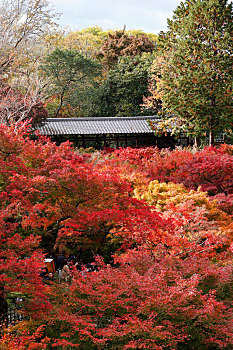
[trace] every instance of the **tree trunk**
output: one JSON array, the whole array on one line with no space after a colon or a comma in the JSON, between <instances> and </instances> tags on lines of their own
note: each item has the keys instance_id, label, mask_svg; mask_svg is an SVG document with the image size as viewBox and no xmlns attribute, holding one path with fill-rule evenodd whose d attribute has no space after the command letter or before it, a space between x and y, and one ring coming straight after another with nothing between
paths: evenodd
<instances>
[{"instance_id":1,"label":"tree trunk","mask_svg":"<svg viewBox=\"0 0 233 350\"><path fill-rule=\"evenodd\" d=\"M214 133L212 129L213 128L210 128L209 133L209 146L214 146Z\"/></svg>"},{"instance_id":2,"label":"tree trunk","mask_svg":"<svg viewBox=\"0 0 233 350\"><path fill-rule=\"evenodd\" d=\"M198 148L200 145L200 139L199 138L195 136L194 139L194 148L197 149L198 149Z\"/></svg>"},{"instance_id":3,"label":"tree trunk","mask_svg":"<svg viewBox=\"0 0 233 350\"><path fill-rule=\"evenodd\" d=\"M64 93L65 92L61 93L60 98L60 103L57 109L55 116L57 118L61 109L63 105L63 99Z\"/></svg>"},{"instance_id":4,"label":"tree trunk","mask_svg":"<svg viewBox=\"0 0 233 350\"><path fill-rule=\"evenodd\" d=\"M209 146L214 146L214 123L215 119L213 115L214 114L210 115L209 128ZM213 107L213 110L216 106L216 100L214 96L211 100L211 107ZM212 112L213 114L213 111Z\"/></svg>"}]
</instances>

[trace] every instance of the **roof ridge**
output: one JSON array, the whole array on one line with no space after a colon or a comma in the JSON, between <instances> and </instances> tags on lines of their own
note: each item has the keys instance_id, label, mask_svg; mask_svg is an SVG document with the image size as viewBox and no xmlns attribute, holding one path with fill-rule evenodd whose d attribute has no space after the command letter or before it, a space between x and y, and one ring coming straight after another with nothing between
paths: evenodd
<instances>
[{"instance_id":1,"label":"roof ridge","mask_svg":"<svg viewBox=\"0 0 233 350\"><path fill-rule=\"evenodd\" d=\"M75 117L69 118L48 118L45 120L45 124L47 122L57 122L74 121L101 121L99 120L107 121L118 120L116 121L127 120L142 120L155 119L159 119L159 117L157 116L137 116L133 117L89 117L73 118Z\"/></svg>"}]
</instances>

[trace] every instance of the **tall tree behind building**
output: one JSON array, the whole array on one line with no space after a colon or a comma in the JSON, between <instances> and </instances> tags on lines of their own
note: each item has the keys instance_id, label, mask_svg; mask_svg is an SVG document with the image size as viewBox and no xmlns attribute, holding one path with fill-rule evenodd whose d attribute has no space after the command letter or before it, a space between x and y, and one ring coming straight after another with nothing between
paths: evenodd
<instances>
[{"instance_id":1,"label":"tall tree behind building","mask_svg":"<svg viewBox=\"0 0 233 350\"><path fill-rule=\"evenodd\" d=\"M227 4L227 0L188 0L180 4L174 12L173 19L168 21L168 33L161 32L159 36L159 48L157 57L154 63L154 74L151 87L151 91L154 98L162 100L164 115L175 117L176 121L175 125L185 126L185 131L197 137L209 134L209 145L214 144L214 137L219 131L231 129L233 120L233 101L232 97L233 71L233 19L232 3ZM153 98L146 99L146 106L151 106Z\"/></svg>"},{"instance_id":2,"label":"tall tree behind building","mask_svg":"<svg viewBox=\"0 0 233 350\"><path fill-rule=\"evenodd\" d=\"M155 41L151 40L147 34L143 33L137 33L132 34L126 31L124 26L124 30L118 30L114 32L109 32L107 38L103 41L101 49L98 55L98 57L102 59L105 66L109 69L113 67L118 61L118 58L122 56L136 56L146 52L151 54L155 50L156 44L155 46Z\"/></svg>"}]
</instances>

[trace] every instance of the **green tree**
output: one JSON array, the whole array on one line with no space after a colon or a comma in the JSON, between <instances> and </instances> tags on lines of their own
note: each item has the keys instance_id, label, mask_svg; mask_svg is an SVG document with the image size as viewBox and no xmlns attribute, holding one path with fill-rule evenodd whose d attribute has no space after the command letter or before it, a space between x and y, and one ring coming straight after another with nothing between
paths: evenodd
<instances>
[{"instance_id":1,"label":"green tree","mask_svg":"<svg viewBox=\"0 0 233 350\"><path fill-rule=\"evenodd\" d=\"M126 29L113 31L114 30L103 31L101 27L96 26L94 27L90 27L75 31L69 31L59 30L46 37L46 41L49 47L58 47L61 49L75 49L87 57L94 59L98 58L105 63L103 73L104 73L113 66L111 65L117 63L119 56L134 56L140 54L140 55L144 52L152 52L156 45L157 39L157 35L150 33L145 33L141 30L124 30ZM104 74L105 78L106 74Z\"/></svg>"},{"instance_id":2,"label":"green tree","mask_svg":"<svg viewBox=\"0 0 233 350\"><path fill-rule=\"evenodd\" d=\"M84 56L90 58L95 59L101 48L102 43L104 39L106 39L108 32L102 30L102 28L95 26L97 27L90 27L75 31L69 31L67 32L63 30L59 30L55 33L51 33L51 35L48 35L46 39L48 46L56 48L57 46L61 49L74 49L80 52Z\"/></svg>"},{"instance_id":3,"label":"green tree","mask_svg":"<svg viewBox=\"0 0 233 350\"><path fill-rule=\"evenodd\" d=\"M209 145L214 144L214 137L219 131L231 129L233 120L233 101L232 97L233 71L233 19L232 3L227 4L227 0L188 0L180 4L174 12L173 20L168 20L168 32L159 34L159 53L154 64L155 72L153 78L151 90L154 97L162 99L164 115L176 117L176 125L185 126L187 132L197 137L209 134ZM147 106L151 101L147 100Z\"/></svg>"},{"instance_id":4,"label":"green tree","mask_svg":"<svg viewBox=\"0 0 233 350\"><path fill-rule=\"evenodd\" d=\"M50 77L52 85L51 86L53 93L57 96L59 101L54 115L57 118L64 104L65 103L69 103L72 99L72 95L77 95L94 83L94 79L101 73L101 66L95 61L91 59L85 57L75 49L61 49L57 48L50 54L48 56L45 63L42 67L48 77Z\"/></svg>"},{"instance_id":5,"label":"green tree","mask_svg":"<svg viewBox=\"0 0 233 350\"><path fill-rule=\"evenodd\" d=\"M133 116L142 115L141 105L143 102L143 96L148 96L149 93L148 88L149 86L148 81L150 74L150 69L153 59L150 54L145 54L142 56L138 56L132 57L128 56L119 58L119 60L115 67L109 71L106 79L97 90L93 91L92 98L93 103L87 106L88 111L87 112L88 115L106 116ZM150 111L154 114L157 110L153 109ZM147 110L145 114L149 114Z\"/></svg>"}]
</instances>

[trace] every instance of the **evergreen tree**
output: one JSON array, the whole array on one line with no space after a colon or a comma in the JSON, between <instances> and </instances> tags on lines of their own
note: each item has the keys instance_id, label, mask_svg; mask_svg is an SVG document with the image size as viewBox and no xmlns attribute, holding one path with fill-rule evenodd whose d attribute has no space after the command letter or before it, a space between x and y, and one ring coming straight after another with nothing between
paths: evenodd
<instances>
[{"instance_id":1,"label":"evergreen tree","mask_svg":"<svg viewBox=\"0 0 233 350\"><path fill-rule=\"evenodd\" d=\"M152 108L148 111L142 110L141 106L143 102L143 96L148 96L149 93L148 88L149 87L148 80L150 76L150 68L153 60L152 55L148 53L145 53L141 56L129 57L131 56L120 57L117 64L113 68L109 70L107 77L97 90L92 90L92 99L85 99L89 102L86 106L86 114L90 116L94 115L99 117L103 116L114 117L112 116L122 117L131 116L148 115L148 114L152 115L157 113L157 108Z\"/></svg>"},{"instance_id":2,"label":"evergreen tree","mask_svg":"<svg viewBox=\"0 0 233 350\"><path fill-rule=\"evenodd\" d=\"M77 100L80 92L93 85L95 78L101 74L101 66L98 62L83 56L80 52L75 49L63 49L56 48L52 53L47 56L45 64L42 67L45 73L50 79L51 87L49 93L53 92L58 100L58 105L54 114L55 117L59 117L62 107L66 104L70 103L70 100L74 94Z\"/></svg>"},{"instance_id":3,"label":"evergreen tree","mask_svg":"<svg viewBox=\"0 0 233 350\"><path fill-rule=\"evenodd\" d=\"M162 99L164 115L176 117L176 125L185 126L187 132L198 137L209 133L209 144L213 144L215 135L220 131L227 131L231 129L233 120L233 101L232 97L233 73L233 18L232 3L228 4L226 0L188 0L180 4L174 12L173 19L168 21L168 33L161 32L159 36L159 51L155 66L155 72L151 88L154 97ZM147 101L148 106L151 101Z\"/></svg>"}]
</instances>

